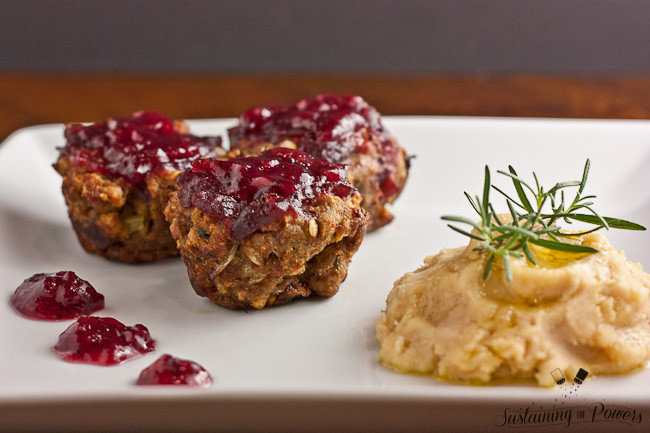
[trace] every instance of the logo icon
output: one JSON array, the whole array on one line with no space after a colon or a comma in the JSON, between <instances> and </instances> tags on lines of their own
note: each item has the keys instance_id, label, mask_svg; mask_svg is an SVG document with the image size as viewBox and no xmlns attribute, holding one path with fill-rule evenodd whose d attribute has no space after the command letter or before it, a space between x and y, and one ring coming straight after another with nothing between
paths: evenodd
<instances>
[{"instance_id":1,"label":"logo icon","mask_svg":"<svg viewBox=\"0 0 650 433\"><path fill-rule=\"evenodd\" d=\"M588 371L587 371L582 368L580 368L576 375L574 379L574 383L581 384L583 383L588 374Z\"/></svg>"},{"instance_id":2,"label":"logo icon","mask_svg":"<svg viewBox=\"0 0 650 433\"><path fill-rule=\"evenodd\" d=\"M562 372L559 368L553 369L550 373L553 378L558 385L562 384L565 382L565 378Z\"/></svg>"}]
</instances>

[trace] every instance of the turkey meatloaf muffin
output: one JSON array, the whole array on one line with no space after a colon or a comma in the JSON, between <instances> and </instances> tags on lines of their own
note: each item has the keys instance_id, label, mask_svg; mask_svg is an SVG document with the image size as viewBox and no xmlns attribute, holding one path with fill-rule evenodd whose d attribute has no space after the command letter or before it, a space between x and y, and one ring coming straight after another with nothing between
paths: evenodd
<instances>
[{"instance_id":1,"label":"turkey meatloaf muffin","mask_svg":"<svg viewBox=\"0 0 650 433\"><path fill-rule=\"evenodd\" d=\"M263 106L252 108L240 116L237 125L229 130L230 148L238 150L245 156L256 155L268 148L278 146L299 149L316 158L332 163L350 164L350 181L359 191L363 199L362 206L370 215L369 230L374 230L387 224L394 218L386 207L399 196L407 179L409 159L404 150L382 124L381 117L377 110L358 95L345 95L321 94L312 99L304 99L291 106Z\"/></svg>"},{"instance_id":2,"label":"turkey meatloaf muffin","mask_svg":"<svg viewBox=\"0 0 650 433\"><path fill-rule=\"evenodd\" d=\"M186 266L191 284L198 295L209 298L210 302L232 309L259 309L313 294L323 297L330 297L337 293L340 283L346 278L349 263L366 233L368 216L360 206L361 196L347 180L347 166L332 164L315 159L300 151L286 148L273 148L256 157L238 157L225 161L202 159L195 161L192 168L178 177L179 190L171 195L165 214Z\"/></svg>"},{"instance_id":3,"label":"turkey meatloaf muffin","mask_svg":"<svg viewBox=\"0 0 650 433\"><path fill-rule=\"evenodd\" d=\"M65 145L59 149L59 158L53 166L63 178L62 188L72 225L82 246L86 251L112 260L130 263L150 262L179 254L163 214L170 192L176 188L175 179L179 173L191 166L192 161L199 157L224 155L220 137L197 137L190 134L184 122L174 121L156 111L140 111L127 118L112 118L100 123L88 124L69 124L65 126Z\"/></svg>"}]
</instances>

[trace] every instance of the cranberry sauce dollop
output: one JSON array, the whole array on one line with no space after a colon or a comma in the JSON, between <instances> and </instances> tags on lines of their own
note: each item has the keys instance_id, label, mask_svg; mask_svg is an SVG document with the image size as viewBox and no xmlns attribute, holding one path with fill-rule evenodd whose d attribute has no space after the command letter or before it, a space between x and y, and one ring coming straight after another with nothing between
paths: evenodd
<instances>
[{"instance_id":1,"label":"cranberry sauce dollop","mask_svg":"<svg viewBox=\"0 0 650 433\"><path fill-rule=\"evenodd\" d=\"M345 199L356 193L356 189L347 181L347 165L332 164L316 159L301 151L279 147L267 150L257 157L239 157L224 161L213 159L200 159L194 162L192 170L185 171L178 178L179 190L178 194L181 205L186 208L194 206L212 218L229 223L233 237L239 240L243 239L264 225L282 217L289 211L301 216L309 216L302 206L325 194L332 194Z\"/></svg>"},{"instance_id":2,"label":"cranberry sauce dollop","mask_svg":"<svg viewBox=\"0 0 650 433\"><path fill-rule=\"evenodd\" d=\"M371 139L375 140L380 153L388 165L396 158L400 150L390 134L383 126L380 115L377 110L358 95L347 95L321 94L312 99L304 99L291 106L275 106L269 105L252 108L240 115L238 125L228 130L231 143L244 142L248 145L263 143L270 143L276 145L286 140L294 142L302 150L317 158L332 163L348 163L351 153L367 153L371 151Z\"/></svg>"},{"instance_id":3,"label":"cranberry sauce dollop","mask_svg":"<svg viewBox=\"0 0 650 433\"><path fill-rule=\"evenodd\" d=\"M65 330L60 336L53 350L59 358L67 362L85 363L106 366L117 365L155 350L155 342L151 337L148 330L144 325L138 324L132 326L127 326L115 319L108 317L82 316Z\"/></svg>"},{"instance_id":4,"label":"cranberry sauce dollop","mask_svg":"<svg viewBox=\"0 0 650 433\"><path fill-rule=\"evenodd\" d=\"M38 273L27 279L18 287L10 299L10 303L15 311L26 318L42 320L64 320L73 319L83 315L87 315L104 308L104 296L96 291L90 283L80 278L73 271L62 271L55 273Z\"/></svg>"},{"instance_id":5,"label":"cranberry sauce dollop","mask_svg":"<svg viewBox=\"0 0 650 433\"><path fill-rule=\"evenodd\" d=\"M194 387L206 388L210 387L213 381L209 373L200 365L195 362L188 360L176 358L168 354L162 354L156 361L141 372L136 383L138 385L182 385Z\"/></svg>"},{"instance_id":6,"label":"cranberry sauce dollop","mask_svg":"<svg viewBox=\"0 0 650 433\"><path fill-rule=\"evenodd\" d=\"M213 156L216 149L221 147L221 137L199 137L180 132L175 122L157 111L137 111L130 118L110 118L104 122L87 125L79 124L67 124L65 130L66 145L60 149L60 155L68 157L73 165L86 167L91 171L110 176L123 178L132 183L143 182L150 173L159 174L166 171L181 171L191 167L191 162L198 157Z\"/></svg>"}]
</instances>

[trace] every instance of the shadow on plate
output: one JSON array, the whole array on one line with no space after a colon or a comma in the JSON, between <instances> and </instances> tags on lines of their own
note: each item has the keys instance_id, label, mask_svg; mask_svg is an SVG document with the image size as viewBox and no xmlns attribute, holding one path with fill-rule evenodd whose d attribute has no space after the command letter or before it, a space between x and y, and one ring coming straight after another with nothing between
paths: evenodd
<instances>
[{"instance_id":1,"label":"shadow on plate","mask_svg":"<svg viewBox=\"0 0 650 433\"><path fill-rule=\"evenodd\" d=\"M78 243L70 226L51 220L40 218L32 214L26 213L14 208L3 206L0 210L0 236L2 240L2 250L16 260L47 263L60 261L62 257L74 256L74 260L78 259L84 252Z\"/></svg>"}]
</instances>

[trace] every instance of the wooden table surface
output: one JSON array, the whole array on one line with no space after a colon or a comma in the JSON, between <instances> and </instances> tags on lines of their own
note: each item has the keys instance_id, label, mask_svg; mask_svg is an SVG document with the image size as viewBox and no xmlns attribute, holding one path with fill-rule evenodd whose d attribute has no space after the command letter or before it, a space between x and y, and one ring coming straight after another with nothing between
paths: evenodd
<instances>
[{"instance_id":1,"label":"wooden table surface","mask_svg":"<svg viewBox=\"0 0 650 433\"><path fill-rule=\"evenodd\" d=\"M111 116L124 116L141 109L156 109L177 119L235 117L250 106L265 104L286 104L324 92L360 94L384 115L447 115L581 118L613 118L650 119L650 77L595 78L526 76L387 76L235 75L229 76L181 75L48 75L0 74L0 140L19 128L35 124L80 121L99 121Z\"/></svg>"}]
</instances>

